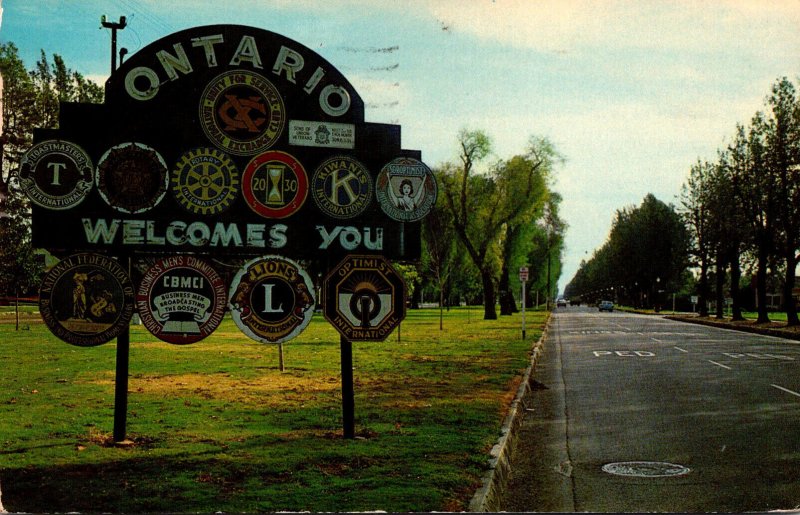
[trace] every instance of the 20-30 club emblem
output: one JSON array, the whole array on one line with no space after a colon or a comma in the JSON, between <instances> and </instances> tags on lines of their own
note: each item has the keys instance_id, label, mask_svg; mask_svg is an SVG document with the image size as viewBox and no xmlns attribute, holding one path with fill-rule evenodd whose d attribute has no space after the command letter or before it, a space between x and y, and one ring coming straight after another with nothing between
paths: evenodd
<instances>
[{"instance_id":1,"label":"20-30 club emblem","mask_svg":"<svg viewBox=\"0 0 800 515\"><path fill-rule=\"evenodd\" d=\"M280 219L292 215L302 207L306 199L309 187L307 174L302 164L293 156L287 153L279 151L267 151L253 158L247 166L242 176L242 194L249 207L255 212L263 217Z\"/></svg>"},{"instance_id":2,"label":"20-30 club emblem","mask_svg":"<svg viewBox=\"0 0 800 515\"><path fill-rule=\"evenodd\" d=\"M280 256L269 255L253 259L245 264L235 276L231 285L229 305L233 320L243 333L254 340L265 343L281 343L297 336L311 321L315 304L313 283L307 273L294 261Z\"/></svg>"},{"instance_id":3,"label":"20-30 club emblem","mask_svg":"<svg viewBox=\"0 0 800 515\"><path fill-rule=\"evenodd\" d=\"M190 344L201 340L213 332L222 321L227 300L227 292L222 279L207 262L192 256L180 255L160 259L147 271L142 280L136 296L137 308L144 326L156 337L169 343L178 344Z\"/></svg>"}]
</instances>

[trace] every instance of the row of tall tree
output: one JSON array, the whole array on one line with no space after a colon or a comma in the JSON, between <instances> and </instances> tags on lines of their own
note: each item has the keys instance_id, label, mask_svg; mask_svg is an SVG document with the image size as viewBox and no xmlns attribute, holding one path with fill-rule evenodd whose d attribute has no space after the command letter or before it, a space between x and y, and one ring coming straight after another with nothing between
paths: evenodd
<instances>
[{"instance_id":1,"label":"row of tall tree","mask_svg":"<svg viewBox=\"0 0 800 515\"><path fill-rule=\"evenodd\" d=\"M722 317L721 308L727 287L731 293L733 319L742 319L741 297L739 290L743 270L748 273L754 270L759 324L769 322L767 297L770 277L778 277L788 325L799 325L797 305L793 295L797 265L800 260L800 103L795 85L785 77L774 83L764 105L764 110L756 112L748 126L738 125L730 144L718 151L717 161L699 161L692 166L682 190L683 217L690 232L692 264L699 268L698 287L701 313L707 314L706 301L713 294L717 301L717 315Z\"/></svg>"},{"instance_id":2,"label":"row of tall tree","mask_svg":"<svg viewBox=\"0 0 800 515\"><path fill-rule=\"evenodd\" d=\"M680 216L673 205L662 202L649 193L638 207L626 207L617 211L607 240L593 255L589 260L582 261L575 275L565 288L565 296L590 301L602 299L613 300L643 307L657 308L664 300L664 292L676 292L685 281L685 273L688 263L689 234Z\"/></svg>"},{"instance_id":3,"label":"row of tall tree","mask_svg":"<svg viewBox=\"0 0 800 515\"><path fill-rule=\"evenodd\" d=\"M436 206L423 225L423 261L415 267L403 267L418 294L426 290L438 296L441 305L482 299L487 319L497 319L496 304L500 300L501 314L509 314L517 309L513 292L519 287L516 271L525 264L531 271L527 291L541 293L542 298L552 297L560 274L565 224L559 216L560 196L552 190L554 169L563 159L547 139L532 137L523 153L506 160L493 160L492 142L484 132L463 130L458 136L460 152L457 159L434 169L440 192ZM32 70L27 70L14 44L0 44L0 71L5 81L2 108L4 127L0 142L0 297L36 293L42 264L36 261L31 247L27 198L17 188L15 175L21 155L31 145L33 128L57 127L59 102L103 102L103 89L68 67L58 54L49 60L44 52Z\"/></svg>"}]
</instances>

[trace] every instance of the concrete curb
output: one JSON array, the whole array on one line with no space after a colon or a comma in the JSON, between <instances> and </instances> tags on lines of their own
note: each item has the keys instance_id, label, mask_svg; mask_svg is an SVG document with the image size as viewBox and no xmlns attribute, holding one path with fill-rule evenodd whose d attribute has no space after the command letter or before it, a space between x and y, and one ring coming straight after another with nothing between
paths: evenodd
<instances>
[{"instance_id":1,"label":"concrete curb","mask_svg":"<svg viewBox=\"0 0 800 515\"><path fill-rule=\"evenodd\" d=\"M798 341L800 341L800 334L771 328L754 326L728 324L723 321L716 321L694 318L675 316L664 316L666 319L688 323L739 331L776 337Z\"/></svg>"},{"instance_id":2,"label":"concrete curb","mask_svg":"<svg viewBox=\"0 0 800 515\"><path fill-rule=\"evenodd\" d=\"M468 511L473 512L494 512L499 511L501 499L505 492L511 475L513 452L516 446L516 438L522 423L531 391L532 374L540 356L552 317L549 317L542 334L538 341L533 345L530 364L525 371L520 385L501 428L501 435L491 450L488 462L489 468L482 479L482 486L478 488L469 504Z\"/></svg>"}]
</instances>

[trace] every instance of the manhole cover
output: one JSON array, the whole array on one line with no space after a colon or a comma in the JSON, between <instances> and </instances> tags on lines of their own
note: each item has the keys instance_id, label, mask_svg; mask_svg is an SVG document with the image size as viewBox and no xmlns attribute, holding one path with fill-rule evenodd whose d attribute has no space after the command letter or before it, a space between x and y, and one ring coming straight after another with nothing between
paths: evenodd
<instances>
[{"instance_id":1,"label":"manhole cover","mask_svg":"<svg viewBox=\"0 0 800 515\"><path fill-rule=\"evenodd\" d=\"M688 473L690 469L680 465L670 463L641 461L633 461L629 462L624 462L610 463L603 466L602 471L616 475L634 477L667 477L684 475Z\"/></svg>"}]
</instances>

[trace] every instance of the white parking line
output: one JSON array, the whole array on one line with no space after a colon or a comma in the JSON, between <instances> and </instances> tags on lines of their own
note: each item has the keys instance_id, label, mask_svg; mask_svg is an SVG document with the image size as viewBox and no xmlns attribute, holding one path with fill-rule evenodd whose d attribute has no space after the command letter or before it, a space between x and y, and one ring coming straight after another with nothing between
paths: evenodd
<instances>
[{"instance_id":1,"label":"white parking line","mask_svg":"<svg viewBox=\"0 0 800 515\"><path fill-rule=\"evenodd\" d=\"M711 360L707 360L711 363L715 365L728 370L732 370L732 368L717 362Z\"/></svg>"},{"instance_id":2,"label":"white parking line","mask_svg":"<svg viewBox=\"0 0 800 515\"><path fill-rule=\"evenodd\" d=\"M679 351L685 353L687 353L690 352L682 348L675 346L674 348Z\"/></svg>"},{"instance_id":3,"label":"white parking line","mask_svg":"<svg viewBox=\"0 0 800 515\"><path fill-rule=\"evenodd\" d=\"M800 393L793 391L775 384L771 384L771 386L785 392L795 396L800 397Z\"/></svg>"}]
</instances>

